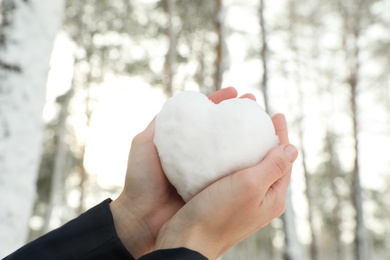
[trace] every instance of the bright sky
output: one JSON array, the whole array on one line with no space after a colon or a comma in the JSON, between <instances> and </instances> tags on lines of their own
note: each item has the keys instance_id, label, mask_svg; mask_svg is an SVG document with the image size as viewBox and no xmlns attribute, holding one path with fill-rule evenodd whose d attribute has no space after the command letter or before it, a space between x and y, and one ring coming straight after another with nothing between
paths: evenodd
<instances>
[{"instance_id":1,"label":"bright sky","mask_svg":"<svg viewBox=\"0 0 390 260\"><path fill-rule=\"evenodd\" d=\"M132 139L137 134L143 130L160 110L165 98L161 90L152 88L139 78L121 78L111 77L104 82L104 93L94 114L88 136L86 156L86 167L90 173L98 174L98 182L103 188L112 185L123 186L127 163L127 158Z\"/></svg>"}]
</instances>

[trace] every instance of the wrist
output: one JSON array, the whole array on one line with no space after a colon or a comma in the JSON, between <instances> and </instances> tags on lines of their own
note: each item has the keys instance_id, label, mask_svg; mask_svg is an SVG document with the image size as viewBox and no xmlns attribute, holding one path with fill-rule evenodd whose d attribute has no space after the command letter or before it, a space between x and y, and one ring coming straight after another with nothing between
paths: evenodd
<instances>
[{"instance_id":1,"label":"wrist","mask_svg":"<svg viewBox=\"0 0 390 260\"><path fill-rule=\"evenodd\" d=\"M155 240L148 227L144 220L145 219L142 212L138 212L136 207L132 207L127 204L123 202L121 195L115 200L110 203L110 207L112 214L116 231L119 238L125 247L136 259L145 254L150 252L154 245Z\"/></svg>"},{"instance_id":2,"label":"wrist","mask_svg":"<svg viewBox=\"0 0 390 260\"><path fill-rule=\"evenodd\" d=\"M217 259L221 255L220 244L216 243L214 239L210 239L206 234L208 233L202 231L202 227L199 225L191 225L188 223L184 223L180 224L173 221L171 221L164 225L161 229L157 237L156 244L154 250L177 248L186 248L197 252L211 260Z\"/></svg>"}]
</instances>

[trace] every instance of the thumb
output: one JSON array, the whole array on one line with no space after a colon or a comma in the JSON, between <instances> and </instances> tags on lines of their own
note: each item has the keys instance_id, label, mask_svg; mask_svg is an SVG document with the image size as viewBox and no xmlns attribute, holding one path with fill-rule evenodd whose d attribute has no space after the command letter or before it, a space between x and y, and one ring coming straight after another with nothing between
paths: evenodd
<instances>
[{"instance_id":1,"label":"thumb","mask_svg":"<svg viewBox=\"0 0 390 260\"><path fill-rule=\"evenodd\" d=\"M293 163L296 159L298 155L298 151L296 147L290 144L282 145L275 148L269 152L266 156L259 164L254 167L256 172L260 175L259 177L262 181L264 185L261 185L265 188L264 193L277 181L283 177L288 173L291 168ZM287 176L289 181L290 176Z\"/></svg>"},{"instance_id":2,"label":"thumb","mask_svg":"<svg viewBox=\"0 0 390 260\"><path fill-rule=\"evenodd\" d=\"M155 128L155 125L157 114L151 121L145 129L144 132L154 132Z\"/></svg>"}]
</instances>

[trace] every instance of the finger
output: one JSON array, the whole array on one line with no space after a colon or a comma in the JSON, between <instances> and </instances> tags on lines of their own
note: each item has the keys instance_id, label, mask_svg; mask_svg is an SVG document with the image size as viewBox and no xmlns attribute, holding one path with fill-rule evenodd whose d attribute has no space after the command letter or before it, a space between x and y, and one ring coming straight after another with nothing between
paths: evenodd
<instances>
[{"instance_id":1,"label":"finger","mask_svg":"<svg viewBox=\"0 0 390 260\"><path fill-rule=\"evenodd\" d=\"M291 178L292 168L292 164L298 156L298 150L292 145L287 145L284 149L292 161L291 165L283 176L274 183L271 186L267 191L263 203L268 205L268 207L273 207L274 217L278 217L283 213L285 209L286 199Z\"/></svg>"},{"instance_id":2,"label":"finger","mask_svg":"<svg viewBox=\"0 0 390 260\"><path fill-rule=\"evenodd\" d=\"M298 156L298 150L292 145L287 144L279 146L270 151L262 161L257 165L253 167L248 169L258 176L255 178L259 181L261 188L261 195L265 195L270 187L287 174L289 174L292 164ZM282 186L289 182L289 176L288 176L280 182Z\"/></svg>"},{"instance_id":3,"label":"finger","mask_svg":"<svg viewBox=\"0 0 390 260\"><path fill-rule=\"evenodd\" d=\"M278 134L280 144L288 144L289 142L287 124L286 119L284 115L282 114L277 114L272 117L272 119L275 129L277 136Z\"/></svg>"},{"instance_id":4,"label":"finger","mask_svg":"<svg viewBox=\"0 0 390 260\"><path fill-rule=\"evenodd\" d=\"M256 97L252 94L250 93L248 93L243 95L239 98L246 98L256 101Z\"/></svg>"},{"instance_id":5,"label":"finger","mask_svg":"<svg viewBox=\"0 0 390 260\"><path fill-rule=\"evenodd\" d=\"M237 97L237 91L236 89L232 87L228 87L217 91L209 95L208 98L216 104L217 104L224 100L233 98Z\"/></svg>"},{"instance_id":6,"label":"finger","mask_svg":"<svg viewBox=\"0 0 390 260\"><path fill-rule=\"evenodd\" d=\"M156 115L144 130L143 132L148 133L152 133L150 134L154 133L155 127Z\"/></svg>"},{"instance_id":7,"label":"finger","mask_svg":"<svg viewBox=\"0 0 390 260\"><path fill-rule=\"evenodd\" d=\"M286 200L288 195L288 191L291 178L292 168L290 168L282 177L273 184L271 186L267 191L265 195L263 200L260 205L261 206L271 209L272 214L271 218L275 218L279 216L282 215L285 210L286 204Z\"/></svg>"},{"instance_id":8,"label":"finger","mask_svg":"<svg viewBox=\"0 0 390 260\"><path fill-rule=\"evenodd\" d=\"M270 186L275 190L278 191L282 198L287 195L288 186L289 186L291 178L292 170L292 163L291 165L287 170L283 176Z\"/></svg>"},{"instance_id":9,"label":"finger","mask_svg":"<svg viewBox=\"0 0 390 260\"><path fill-rule=\"evenodd\" d=\"M291 177L292 169L290 166L290 169L278 180L273 184L271 186L272 189L279 195L281 199L285 198L287 196L288 188L290 183Z\"/></svg>"}]
</instances>

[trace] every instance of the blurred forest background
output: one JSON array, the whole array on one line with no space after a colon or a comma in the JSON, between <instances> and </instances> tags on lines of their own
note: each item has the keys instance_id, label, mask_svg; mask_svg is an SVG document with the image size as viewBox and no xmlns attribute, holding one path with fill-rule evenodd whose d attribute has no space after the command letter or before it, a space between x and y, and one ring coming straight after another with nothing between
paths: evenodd
<instances>
[{"instance_id":1,"label":"blurred forest background","mask_svg":"<svg viewBox=\"0 0 390 260\"><path fill-rule=\"evenodd\" d=\"M235 86L241 94L252 92L269 113L281 112L286 114L291 132L291 142L300 147L300 157L294 169L287 210L284 215L228 252L222 259L360 259L390 259L390 0L217 0L211 1L191 0L0 0L0 193L2 197L0 219L0 256L4 256L22 244L59 226L108 197L117 198L124 178L127 157L132 137L144 128L158 111L166 98L184 90L195 90L208 94L222 87Z\"/></svg>"}]
</instances>

